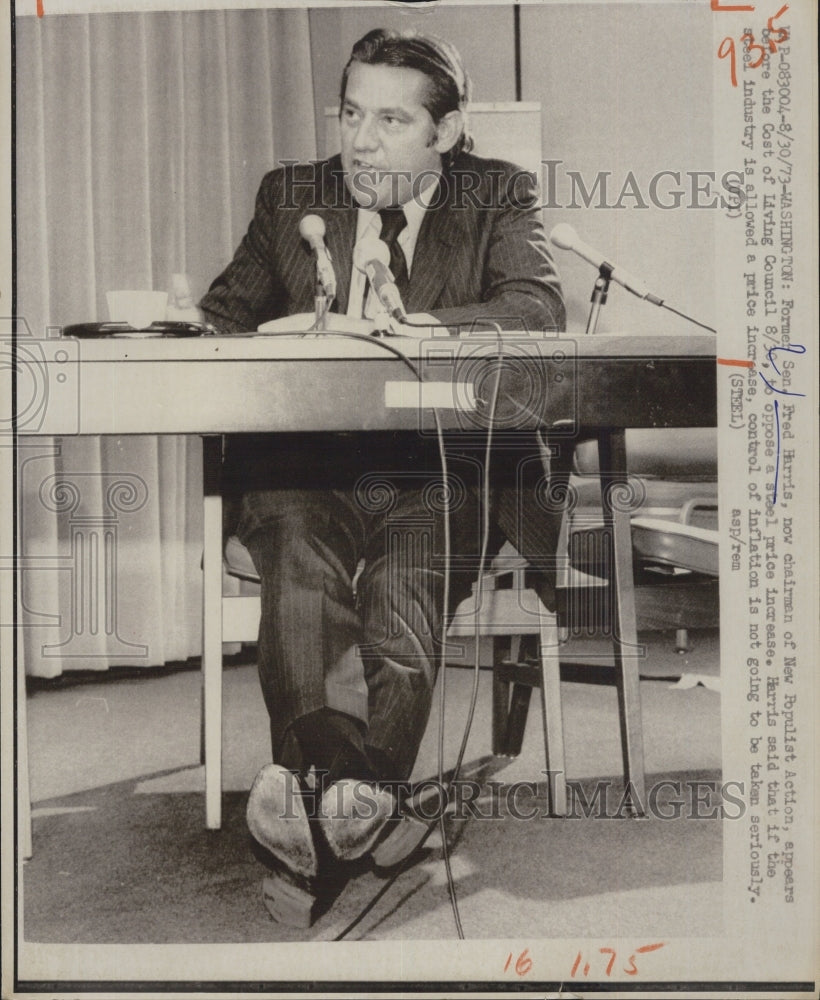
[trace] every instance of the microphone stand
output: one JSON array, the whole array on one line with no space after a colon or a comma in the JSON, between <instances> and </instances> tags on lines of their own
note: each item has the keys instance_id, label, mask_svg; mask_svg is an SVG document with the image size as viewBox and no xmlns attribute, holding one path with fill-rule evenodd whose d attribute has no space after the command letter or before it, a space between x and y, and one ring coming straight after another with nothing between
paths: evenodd
<instances>
[{"instance_id":1,"label":"microphone stand","mask_svg":"<svg viewBox=\"0 0 820 1000\"><path fill-rule=\"evenodd\" d=\"M325 293L323 284L317 276L315 295L314 299L315 305L315 317L312 332L326 332L326 325L327 315L331 302Z\"/></svg>"},{"instance_id":2,"label":"microphone stand","mask_svg":"<svg viewBox=\"0 0 820 1000\"><path fill-rule=\"evenodd\" d=\"M606 304L613 266L604 261L599 268L599 274L595 281L591 298L592 304L586 327L585 334L595 334L601 307Z\"/></svg>"}]
</instances>

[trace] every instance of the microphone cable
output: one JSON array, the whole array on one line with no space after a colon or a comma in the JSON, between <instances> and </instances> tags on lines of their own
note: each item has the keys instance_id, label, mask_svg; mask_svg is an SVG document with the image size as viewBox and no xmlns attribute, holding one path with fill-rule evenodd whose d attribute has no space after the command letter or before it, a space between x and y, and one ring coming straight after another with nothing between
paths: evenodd
<instances>
[{"instance_id":1,"label":"microphone cable","mask_svg":"<svg viewBox=\"0 0 820 1000\"><path fill-rule=\"evenodd\" d=\"M717 334L717 330L695 319L687 314L676 309L670 306L664 301L661 301L661 306L671 312L686 320L715 334Z\"/></svg>"},{"instance_id":2,"label":"microphone cable","mask_svg":"<svg viewBox=\"0 0 820 1000\"><path fill-rule=\"evenodd\" d=\"M670 306L663 300L651 294L646 289L643 293L632 286L636 279L632 279L630 284L625 283L626 274L607 260L600 252L594 251L580 240L574 228L565 223L553 227L548 240L555 246L569 252L573 252L599 271L600 278L613 281L637 297L664 308L676 315L697 326L716 334L716 329ZM550 208L550 205L540 205L540 209ZM616 271L620 273L621 277L614 275Z\"/></svg>"},{"instance_id":3,"label":"microphone cable","mask_svg":"<svg viewBox=\"0 0 820 1000\"><path fill-rule=\"evenodd\" d=\"M332 940L341 941L358 925L399 878L412 864L412 858L438 824L442 843L442 853L454 921L459 939L464 937L445 826L446 805L450 802L453 787L459 776L475 714L480 676L480 616L490 528L490 462L493 429L504 363L503 337L500 325L494 321L481 318L495 329L497 354L494 381L487 411L487 433L481 495L482 511L482 525L477 583L475 593L473 682L466 721L456 762L445 788L443 764L446 697L446 636L449 607L451 556L449 472L443 430L438 412L435 407L430 407L435 421L442 473L442 484L444 535L444 563L442 634L439 653L439 711L437 749L437 771L440 796L438 816L427 821L427 830L409 855L397 867L386 882L366 905ZM419 382L423 384L421 373L405 354L380 338L375 341L405 363ZM342 333L337 335L373 343L373 335ZM435 325L408 323L412 327L429 328ZM435 324L436 328L451 329L446 324Z\"/></svg>"},{"instance_id":4,"label":"microphone cable","mask_svg":"<svg viewBox=\"0 0 820 1000\"><path fill-rule=\"evenodd\" d=\"M488 423L481 495L482 511L482 529L477 582L475 592L473 681L467 717L458 754L446 792L445 800L449 804L452 789L459 776L474 719L480 675L480 618L483 596L483 587L490 528L490 463L493 428L504 362L504 356L501 329L499 325L491 320L496 333L498 353L496 364L496 373L487 414ZM442 645L440 655L440 676L438 746L438 779L440 788L445 787L443 774L446 658L446 628L443 623ZM464 934L459 912L455 882L452 873L445 823L445 809L442 802L439 819L439 825L443 857L454 918L459 939L464 940ZM447 469L442 437L440 443L442 466ZM448 596L446 592L444 600L445 615L448 615ZM448 545L449 515L444 539ZM449 550L446 549L446 560L449 565Z\"/></svg>"},{"instance_id":5,"label":"microphone cable","mask_svg":"<svg viewBox=\"0 0 820 1000\"><path fill-rule=\"evenodd\" d=\"M454 784L458 780L474 719L480 678L480 614L490 529L490 461L494 423L504 363L503 337L500 324L482 317L495 331L497 354L493 386L487 410L487 433L481 494L482 524L477 582L475 591L473 680L466 721L455 765L445 788L444 777L444 732L446 700L446 638L449 609L451 554L449 471L443 429L438 409L430 407L434 419L442 473L442 507L444 530L444 572L441 625L442 631L439 654L439 711L437 749L437 772L440 799L437 817L427 821L427 831L381 889L333 940L340 941L367 915L392 886L401 874L410 867L412 858L438 823L442 844L442 852L454 920L459 940L465 937L461 920L446 834L445 817ZM384 339L372 335L347 332L311 330L315 334L333 336L375 344L403 362L421 386L425 384L421 372L406 354ZM406 323L413 327L453 329L445 324ZM294 337L293 332L277 331L263 335L267 337Z\"/></svg>"}]
</instances>

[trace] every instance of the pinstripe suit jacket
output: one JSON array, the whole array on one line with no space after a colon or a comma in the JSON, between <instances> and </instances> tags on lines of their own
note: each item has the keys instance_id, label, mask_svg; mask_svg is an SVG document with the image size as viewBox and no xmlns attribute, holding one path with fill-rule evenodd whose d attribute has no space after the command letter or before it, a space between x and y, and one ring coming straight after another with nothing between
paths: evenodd
<instances>
[{"instance_id":1,"label":"pinstripe suit jacket","mask_svg":"<svg viewBox=\"0 0 820 1000\"><path fill-rule=\"evenodd\" d=\"M437 198L427 211L418 236L405 306L409 312L431 312L441 323L467 325L489 316L507 329L563 330L565 319L563 299L538 210L538 192L531 176L504 161L483 159L463 152L443 174ZM309 212L322 216L326 226L326 242L335 265L338 290L334 310L346 312L357 218L356 207L344 181L340 156L329 160L280 168L265 175L258 193L254 217L231 263L212 285L200 304L207 320L223 333L249 332L270 319L313 310L315 271L308 246L297 231L301 218Z\"/></svg>"},{"instance_id":2,"label":"pinstripe suit jacket","mask_svg":"<svg viewBox=\"0 0 820 1000\"><path fill-rule=\"evenodd\" d=\"M530 176L507 162L460 154L443 174L437 199L427 210L417 240L405 306L409 312L429 312L445 325L472 324L488 316L509 330L564 330L564 301L542 227L537 188ZM229 266L214 282L200 304L207 320L223 333L249 332L270 319L314 310L315 268L311 254L297 227L306 212L321 215L326 225L325 239L336 269L337 299L334 308L346 312L358 215L337 157L319 163L288 166L268 173L261 184L252 221ZM229 439L223 472L228 497L257 489L352 487L362 473L391 468L438 471L439 459L435 442L415 434L370 434L365 445L359 435L266 435L243 435ZM525 556L553 555L560 523L534 502L537 481L542 472L534 434L522 433L522 443L536 459L520 466L526 450L503 448L495 450L492 478L495 485L494 522ZM554 572L546 570L538 581L542 599L552 608ZM228 504L228 531L236 506Z\"/></svg>"}]
</instances>

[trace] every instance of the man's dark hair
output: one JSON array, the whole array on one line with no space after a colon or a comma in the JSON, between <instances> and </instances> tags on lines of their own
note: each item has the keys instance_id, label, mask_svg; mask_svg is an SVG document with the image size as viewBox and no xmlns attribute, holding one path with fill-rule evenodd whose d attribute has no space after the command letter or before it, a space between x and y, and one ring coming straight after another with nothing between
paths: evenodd
<instances>
[{"instance_id":1,"label":"man's dark hair","mask_svg":"<svg viewBox=\"0 0 820 1000\"><path fill-rule=\"evenodd\" d=\"M415 69L424 74L428 81L427 93L423 103L436 125L451 111L465 111L471 92L471 83L458 52L451 44L435 36L415 33L403 33L393 30L380 28L371 31L356 42L342 74L340 104L344 103L348 78L351 66L355 62L371 65L382 65ZM461 151L469 152L474 144L468 130L465 117L464 131L445 158L451 160Z\"/></svg>"}]
</instances>

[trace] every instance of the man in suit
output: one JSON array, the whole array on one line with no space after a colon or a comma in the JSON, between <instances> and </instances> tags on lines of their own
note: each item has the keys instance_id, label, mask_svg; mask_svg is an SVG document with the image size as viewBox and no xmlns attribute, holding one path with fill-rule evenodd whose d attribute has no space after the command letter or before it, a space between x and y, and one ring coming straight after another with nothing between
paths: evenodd
<instances>
[{"instance_id":1,"label":"man in suit","mask_svg":"<svg viewBox=\"0 0 820 1000\"><path fill-rule=\"evenodd\" d=\"M429 488L440 481L438 446L418 435L384 434L364 441L358 436L250 436L229 442L225 473L237 498L238 531L262 578L259 675L271 720L273 763L261 771L251 791L247 816L252 835L293 877L314 884L327 866L354 860L371 850L397 806L388 784L409 777L429 713L442 621L442 513ZM470 86L457 51L439 39L375 30L355 44L341 84L341 154L321 163L284 166L263 178L252 222L234 257L200 303L206 319L223 332L250 332L269 319L313 310L316 270L298 224L307 213L323 219L338 286L334 309L355 317L371 316L380 306L364 275L354 264L354 246L379 235L390 250L391 268L410 316L423 322L472 327L487 318L510 330L557 331L565 325L563 299L542 228L534 179L510 163L473 157L464 114ZM498 451L492 462L492 548L508 537L525 553L554 553L558 524L532 503L542 468L530 433L526 461L514 447ZM453 553L475 557L480 549L480 464L469 454L453 462ZM298 797L310 772L318 779L312 816ZM541 598L554 607L553 580L548 570L541 577ZM403 543L390 548L399 524Z\"/></svg>"}]
</instances>

